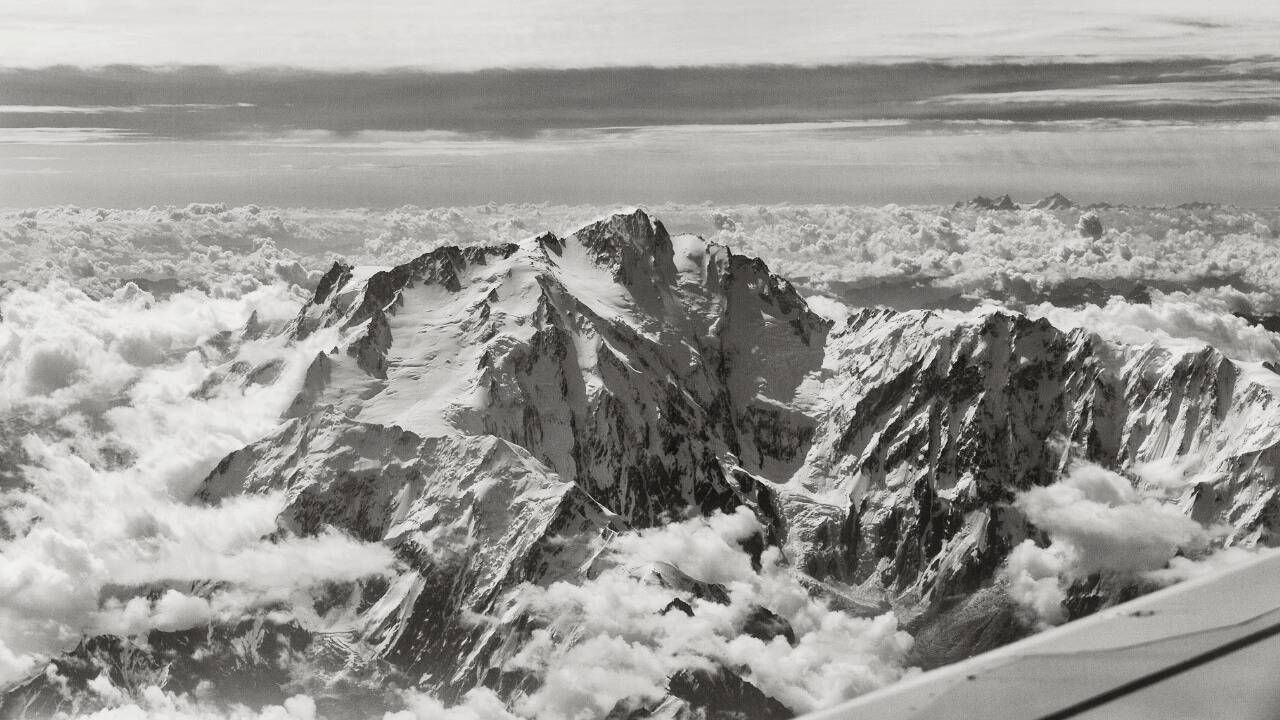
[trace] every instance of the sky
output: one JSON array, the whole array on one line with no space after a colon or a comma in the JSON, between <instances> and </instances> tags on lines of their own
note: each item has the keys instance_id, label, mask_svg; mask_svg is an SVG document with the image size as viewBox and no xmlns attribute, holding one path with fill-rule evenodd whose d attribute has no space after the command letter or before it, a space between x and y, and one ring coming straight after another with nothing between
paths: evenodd
<instances>
[{"instance_id":1,"label":"sky","mask_svg":"<svg viewBox=\"0 0 1280 720\"><path fill-rule=\"evenodd\" d=\"M375 69L404 66L443 70L501 67L575 67L776 63L835 63L892 58L978 58L1004 56L1248 56L1275 53L1280 6L1265 0L1133 0L1125 3L1112 0L899 0L895 2L826 0L779 3L772 0L668 0L579 2L572 0L471 0L464 2L405 0L223 0L167 0L163 3L140 0L4 0L0 32L0 65L205 64L240 67L270 65L334 69Z\"/></svg>"},{"instance_id":2,"label":"sky","mask_svg":"<svg viewBox=\"0 0 1280 720\"><path fill-rule=\"evenodd\" d=\"M1208 200L1270 206L1280 201L1275 134L1280 104L1280 4L1265 2L933 2L623 2L573 3L562 0L449 2L146 2L131 0L24 3L0 0L0 206L63 204L133 206L200 201L255 202L285 205L420 205L539 200L566 202L758 201L938 203L1005 191L1026 199L1056 191L1090 200L1160 203Z\"/></svg>"}]
</instances>

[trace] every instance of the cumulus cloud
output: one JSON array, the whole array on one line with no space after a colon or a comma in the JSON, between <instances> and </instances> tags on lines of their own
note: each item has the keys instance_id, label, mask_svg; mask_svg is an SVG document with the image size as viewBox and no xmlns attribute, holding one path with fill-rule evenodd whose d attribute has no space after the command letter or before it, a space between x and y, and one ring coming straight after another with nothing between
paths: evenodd
<instances>
[{"instance_id":1,"label":"cumulus cloud","mask_svg":"<svg viewBox=\"0 0 1280 720\"><path fill-rule=\"evenodd\" d=\"M307 363L329 337L290 347L281 340L241 340L238 333L252 313L263 323L279 322L297 310L297 294L282 283L218 297L190 290L160 300L131 284L98 301L63 281L38 290L19 288L0 301L0 409L9 434L0 449L16 474L0 509L0 688L33 674L48 657L73 646L82 634L113 633L125 635L193 627L219 619L234 619L249 609L285 601L300 614L310 607L310 587L386 572L394 560L387 549L333 533L304 538L273 536L284 499L279 493L236 498L212 507L188 502L200 479L226 454L268 433L298 388ZM276 383L209 382L219 368L238 361L280 363ZM193 581L219 582L217 591L193 594Z\"/></svg>"},{"instance_id":2,"label":"cumulus cloud","mask_svg":"<svg viewBox=\"0 0 1280 720\"><path fill-rule=\"evenodd\" d=\"M1031 522L1044 531L1070 555L1072 572L1082 575L1105 571L1131 573L1161 568L1179 549L1198 550L1207 547L1212 536L1208 530L1181 512L1177 507L1139 494L1125 477L1097 465L1081 462L1075 465L1064 479L1050 486L1033 488L1020 495L1014 504L1023 511Z\"/></svg>"},{"instance_id":3,"label":"cumulus cloud","mask_svg":"<svg viewBox=\"0 0 1280 720\"><path fill-rule=\"evenodd\" d=\"M558 582L546 588L527 587L520 601L540 622L530 641L510 663L511 668L533 673L542 681L538 690L516 701L518 715L545 719L605 715L620 702L651 703L664 697L667 679L678 670L732 668L765 693L798 713L825 707L892 682L903 675L911 640L891 613L871 618L855 618L812 596L784 564L776 548L764 550L758 573L740 543L762 529L748 510L619 535L608 549L612 566L581 584ZM782 634L760 636L744 629L763 608L785 621L794 634L794 644ZM662 612L675 598L687 603L693 615L677 610ZM708 583L723 587L724 597L696 589Z\"/></svg>"},{"instance_id":4,"label":"cumulus cloud","mask_svg":"<svg viewBox=\"0 0 1280 720\"><path fill-rule=\"evenodd\" d=\"M811 310L821 316L836 323L838 327L843 324L851 314L851 310L844 302L822 295L814 295L805 298L806 302Z\"/></svg>"},{"instance_id":5,"label":"cumulus cloud","mask_svg":"<svg viewBox=\"0 0 1280 720\"><path fill-rule=\"evenodd\" d=\"M1179 287L1188 292L1231 291L1256 312L1280 312L1280 258L1274 252L1280 213L1273 210L1114 207L1095 209L1105 230L1099 238L1082 238L1075 227L1082 210L1001 212L921 206L769 205L724 205L665 203L648 207L674 232L692 232L764 260L810 293L826 294L849 303L901 305L942 300L957 295L1037 302L1044 291L1067 280ZM68 279L96 296L108 295L124 278L172 278L187 286L246 288L280 279L298 283L324 269L336 253L359 263L384 264L403 260L441 245L515 241L546 230L569 231L616 207L533 204L490 204L481 206L430 208L407 206L387 210L282 208L212 205L116 210L63 207L0 212L0 267L13 268L9 277L39 284L54 278ZM893 292L893 284L906 282L910 292Z\"/></svg>"},{"instance_id":6,"label":"cumulus cloud","mask_svg":"<svg viewBox=\"0 0 1280 720\"><path fill-rule=\"evenodd\" d=\"M281 322L296 313L300 296L282 284L260 287L235 297L213 297L197 291L181 292L161 301L130 283L97 302L70 283L59 279L38 290L19 288L5 296L0 331L0 412L60 414L77 409L104 410L127 392L141 393L136 399L181 391L192 376L207 372L206 362L196 346L221 332L238 330L254 311L262 322Z\"/></svg>"},{"instance_id":7,"label":"cumulus cloud","mask_svg":"<svg viewBox=\"0 0 1280 720\"><path fill-rule=\"evenodd\" d=\"M1208 576L1280 552L1278 548L1271 548L1228 546L1201 558L1176 557L1171 560L1167 568L1146 573L1146 577L1161 584L1169 584Z\"/></svg>"},{"instance_id":8,"label":"cumulus cloud","mask_svg":"<svg viewBox=\"0 0 1280 720\"><path fill-rule=\"evenodd\" d=\"M427 694L411 692L404 694L406 709L385 713L383 720L515 720L516 716L510 713L505 704L490 689L480 687L469 691L464 697L461 703L447 707L437 699Z\"/></svg>"},{"instance_id":9,"label":"cumulus cloud","mask_svg":"<svg viewBox=\"0 0 1280 720\"><path fill-rule=\"evenodd\" d=\"M796 712L819 709L890 683L913 671L905 665L912 642L891 613L861 618L844 613L814 595L785 564L776 549L765 549L757 566L743 544L763 530L749 510L688 520L660 527L615 535L600 557L601 571L587 580L518 588L511 596L508 613L528 613L536 628L505 669L531 673L538 681L537 688L508 704L487 688L476 688L451 707L423 692L407 691L401 695L402 708L385 713L383 720L513 720L517 718L562 719L603 716L620 704L632 708L662 700L670 677L680 671L729 669ZM196 697L150 688L128 696L102 676L93 685L109 707L87 717L106 719L166 720L177 717L216 720L324 720L311 697L301 695L259 710L211 705ZM121 629L196 622L218 609L170 588L154 602L136 598L106 607ZM771 631L760 633L761 616ZM689 610L669 607L677 599Z\"/></svg>"},{"instance_id":10,"label":"cumulus cloud","mask_svg":"<svg viewBox=\"0 0 1280 720\"><path fill-rule=\"evenodd\" d=\"M88 714L76 715L81 720L323 720L317 713L315 700L307 695L292 696L279 705L269 705L257 710L241 706L225 708L203 703L186 695L174 694L153 686L144 689L136 699L126 699L123 693L112 687L104 675L95 680L100 694L107 699L115 700L113 706ZM56 718L70 720L71 716L59 713Z\"/></svg>"},{"instance_id":11,"label":"cumulus cloud","mask_svg":"<svg viewBox=\"0 0 1280 720\"><path fill-rule=\"evenodd\" d=\"M1224 311L1208 307L1185 296L1167 297L1159 293L1153 293L1153 302L1149 304L1134 303L1115 296L1103 306L1090 304L1078 309L1057 307L1046 303L1027 308L1027 315L1034 317L1044 317L1060 329L1083 328L1113 342L1132 345L1155 344L1168 347L1193 345L1214 347L1230 358L1253 362L1280 360L1280 336Z\"/></svg>"},{"instance_id":12,"label":"cumulus cloud","mask_svg":"<svg viewBox=\"0 0 1280 720\"><path fill-rule=\"evenodd\" d=\"M1185 515L1175 504L1164 501L1162 490L1180 483L1173 481L1151 483L1151 477L1165 467L1145 466L1143 490L1124 476L1091 463L1079 461L1073 464L1064 478L1050 486L1033 488L1020 494L1013 504L1037 527L1047 533L1050 543L1043 548L1029 538L1013 549L999 575L1009 595L1041 623L1051 625L1067 619L1063 605L1070 584L1097 574L1122 581L1146 580L1167 583L1221 566L1247 551L1233 549L1210 556L1209 551L1220 529L1206 527Z\"/></svg>"},{"instance_id":13,"label":"cumulus cloud","mask_svg":"<svg viewBox=\"0 0 1280 720\"><path fill-rule=\"evenodd\" d=\"M131 697L113 685L107 675L102 674L89 682L90 688L109 706L91 713L74 715L75 720L349 720L320 714L314 697L304 694L293 695L279 704L254 709L241 705L217 705L184 693L173 693L154 686L145 688ZM483 687L468 692L458 704L447 706L428 694L409 691L401 696L403 708L385 713L382 720L517 720L493 692ZM54 720L72 720L72 715L62 712L54 715Z\"/></svg>"},{"instance_id":14,"label":"cumulus cloud","mask_svg":"<svg viewBox=\"0 0 1280 720\"><path fill-rule=\"evenodd\" d=\"M1008 594L1043 624L1056 625L1066 620L1066 611L1063 605L1066 595L1062 580L1067 579L1071 558L1059 548L1041 548L1032 540L1025 540L1014 548L1006 559L1000 575L1006 586Z\"/></svg>"},{"instance_id":15,"label":"cumulus cloud","mask_svg":"<svg viewBox=\"0 0 1280 720\"><path fill-rule=\"evenodd\" d=\"M152 602L142 597L133 597L123 604L113 598L108 601L100 612L95 626L103 632L123 636L138 635L154 629L164 631L177 631L208 624L213 618L212 608L206 598L189 596L171 588L164 592L160 599Z\"/></svg>"}]
</instances>

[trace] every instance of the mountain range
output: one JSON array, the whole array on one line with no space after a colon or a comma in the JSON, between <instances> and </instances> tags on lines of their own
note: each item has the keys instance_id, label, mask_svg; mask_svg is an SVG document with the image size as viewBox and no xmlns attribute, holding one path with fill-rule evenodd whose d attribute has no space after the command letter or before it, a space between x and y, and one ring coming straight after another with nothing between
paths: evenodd
<instances>
[{"instance_id":1,"label":"mountain range","mask_svg":"<svg viewBox=\"0 0 1280 720\"><path fill-rule=\"evenodd\" d=\"M193 693L209 682L220 701L260 705L306 689L329 718L382 712L388 688L421 690L449 705L484 687L515 709L552 680L532 655L583 645L590 631L529 601L529 593L583 586L620 573L659 598L653 617L723 620L721 634L794 650L808 640L802 608L711 578L691 561L631 562L614 550L622 541L707 518L747 518L731 542L760 574L782 573L823 610L858 619L890 617L912 637L903 666L935 667L1010 642L1043 626L1011 587L1010 558L1020 546L1051 547L1061 534L1025 498L1086 467L1125 479L1133 493L1103 504L1172 510L1203 528L1207 541L1174 543L1168 555L1200 556L1222 546L1271 546L1280 541L1280 374L1204 346L1123 345L1000 308L968 313L867 307L837 323L815 312L796 288L760 261L691 235L670 235L660 221L638 210L611 216L561 237L547 232L516 244L438 248L398 266L379 268L333 263L295 319L280 329L251 322L226 342L228 359L202 390L282 381L275 366L231 361L235 346L275 332L294 344L323 335L333 344L315 356L277 430L224 458L201 483L194 502L217 504L242 495L282 492L281 537L338 532L394 550L394 574L327 587L312 621L272 616L149 635L144 643L94 636L54 662L73 687L85 688L103 670L124 690L156 686ZM661 690L622 697L599 715L613 718L786 718L808 709L776 690L761 667L689 650ZM1145 570L1088 562L1061 582L1062 619L1079 617L1159 586ZM93 706L41 674L4 696L4 717L36 717Z\"/></svg>"}]
</instances>

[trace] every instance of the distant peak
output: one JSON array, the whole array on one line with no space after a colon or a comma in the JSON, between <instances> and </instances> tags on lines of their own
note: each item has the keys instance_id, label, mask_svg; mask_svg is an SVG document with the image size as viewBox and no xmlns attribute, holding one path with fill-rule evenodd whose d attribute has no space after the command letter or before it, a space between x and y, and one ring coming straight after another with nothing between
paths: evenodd
<instances>
[{"instance_id":1,"label":"distant peak","mask_svg":"<svg viewBox=\"0 0 1280 720\"><path fill-rule=\"evenodd\" d=\"M1060 193L1056 192L1043 198L1032 205L1031 208L1046 210L1064 210L1076 208L1076 203Z\"/></svg>"},{"instance_id":2,"label":"distant peak","mask_svg":"<svg viewBox=\"0 0 1280 720\"><path fill-rule=\"evenodd\" d=\"M966 202L956 203L955 209L970 208L987 210L1008 211L1012 211L1020 209L1020 208L1007 193L997 198L993 199L980 195Z\"/></svg>"}]
</instances>

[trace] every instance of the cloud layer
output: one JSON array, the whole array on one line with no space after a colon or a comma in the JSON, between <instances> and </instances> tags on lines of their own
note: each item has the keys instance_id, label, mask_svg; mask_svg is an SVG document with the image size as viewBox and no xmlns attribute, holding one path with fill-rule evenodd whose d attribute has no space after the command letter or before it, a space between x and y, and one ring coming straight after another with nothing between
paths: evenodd
<instances>
[{"instance_id":1,"label":"cloud layer","mask_svg":"<svg viewBox=\"0 0 1280 720\"><path fill-rule=\"evenodd\" d=\"M63 63L97 65L117 63L276 65L360 68L419 66L470 69L480 67L584 67L625 64L690 65L758 62L820 64L859 58L996 58L1014 56L1205 56L1273 53L1278 15L1272 6L1244 0L1223 0L1210 6L1190 0L1118 5L1097 0L1067 4L1045 1L992 0L981 4L915 0L892 4L846 3L824 0L786 8L761 0L704 2L692 7L678 0L612 3L587 7L564 0L550 0L530 5L501 0L483 0L462 5L386 0L374 4L339 0L321 6L290 0L265 5L233 0L215 8L195 0L175 0L159 10L124 0L106 0L90 5L58 0L13 11L0 36L0 63L42 66Z\"/></svg>"},{"instance_id":2,"label":"cloud layer","mask_svg":"<svg viewBox=\"0 0 1280 720\"><path fill-rule=\"evenodd\" d=\"M815 598L784 563L776 548L765 549L758 573L740 543L763 530L750 511L742 507L734 514L693 520L617 536L609 548L614 566L579 584L557 583L545 589L528 587L520 598L540 621L540 628L510 665L533 673L543 681L539 689L515 703L517 715L548 720L608 714L620 701L654 705L664 696L668 678L680 670L730 668L796 713L824 708L892 682L904 674L911 640L891 613L871 618L856 618ZM784 620L794 633L794 644L781 634L761 639L743 628L762 607ZM698 581L723 586L727 600L671 587L671 582L654 582L672 566ZM688 603L692 613L664 610L676 597Z\"/></svg>"},{"instance_id":3,"label":"cloud layer","mask_svg":"<svg viewBox=\"0 0 1280 720\"><path fill-rule=\"evenodd\" d=\"M771 549L764 552L758 572L742 543L763 530L750 511L688 520L653 529L623 533L613 538L601 557L601 572L578 583L557 582L549 587L521 586L509 596L507 614L528 614L535 629L504 669L530 674L534 689L516 697L510 707L486 688L477 688L448 708L427 693L403 692L400 709L388 712L383 720L563 720L604 716L616 707L654 706L666 696L669 678L683 670L731 671L797 713L821 709L895 681L910 671L906 659L913 643L892 614L859 618L838 610L813 595ZM257 709L217 706L204 698L149 688L132 696L113 686L104 674L90 685L107 708L88 717L99 719L225 718L229 720L313 720L319 717L313 698L299 694L281 705ZM209 603L171 589L152 602L137 598L99 612L101 631L136 632L152 629L181 629L206 622L218 613L217 597ZM306 554L312 559L334 548L313 548ZM477 618L477 622L497 622L499 618Z\"/></svg>"},{"instance_id":4,"label":"cloud layer","mask_svg":"<svg viewBox=\"0 0 1280 720\"><path fill-rule=\"evenodd\" d=\"M1280 61L1266 58L1251 62L1176 58L1098 62L948 63L917 62L806 66L635 67L563 70L531 69L446 73L401 69L357 73L290 69L232 70L206 67L0 68L0 126L11 129L102 128L123 133L118 139L227 139L296 137L299 131L327 131L349 139L364 131L472 133L480 140L502 137L528 138L548 131L698 125L752 126L764 124L876 122L888 133L914 122L936 132L944 121L1034 122L1102 119L1150 122L1263 120L1280 113ZM128 98L127 104L104 104L104 98Z\"/></svg>"},{"instance_id":5,"label":"cloud layer","mask_svg":"<svg viewBox=\"0 0 1280 720\"><path fill-rule=\"evenodd\" d=\"M75 645L81 635L186 629L219 620L234 620L252 608L282 603L306 620L311 587L389 571L390 551L333 534L268 541L285 500L279 495L248 496L211 507L188 503L197 482L227 453L267 433L291 398L316 347L289 348L275 341L233 341L252 312L265 324L281 321L296 309L298 297L282 285L260 287L244 294L215 297L191 290L161 301L131 285L97 302L66 283L55 282L40 290L16 289L0 302L0 406L6 425L5 465L18 469L7 481L0 520L0 688L36 672L44 660ZM280 381L273 385L247 383L205 384L215 367L238 360L256 365L277 362ZM193 594L195 581L222 583L211 593Z\"/></svg>"},{"instance_id":6,"label":"cloud layer","mask_svg":"<svg viewBox=\"0 0 1280 720\"><path fill-rule=\"evenodd\" d=\"M1074 225L1084 209L1006 212L920 206L770 205L658 203L646 208L675 233L695 233L745 254L758 256L810 293L824 293L851 305L930 306L953 307L985 298L1031 307L1047 302L1060 308L1090 303L1106 307L1110 295L1129 295L1140 286L1168 307L1169 318L1155 323L1173 336L1195 325L1217 342L1237 332L1229 317L1215 330L1207 317L1195 319L1191 303L1216 314L1280 312L1280 261L1273 249L1280 232L1280 211L1216 207L1120 207L1096 209L1104 229L1100 239L1083 238ZM388 210L279 208L212 204L121 210L63 207L0 211L0 279L37 286L54 279L65 280L95 296L110 295L126 278L173 279L181 286L208 287L213 294L244 291L279 280L307 285L339 255L357 263L387 265L405 261L440 245L513 242L545 230L567 232L616 209L613 205L494 204L430 208L408 205ZM1133 311L1132 302L1114 307L1116 313ZM1144 325L1153 319L1131 317Z\"/></svg>"}]
</instances>

